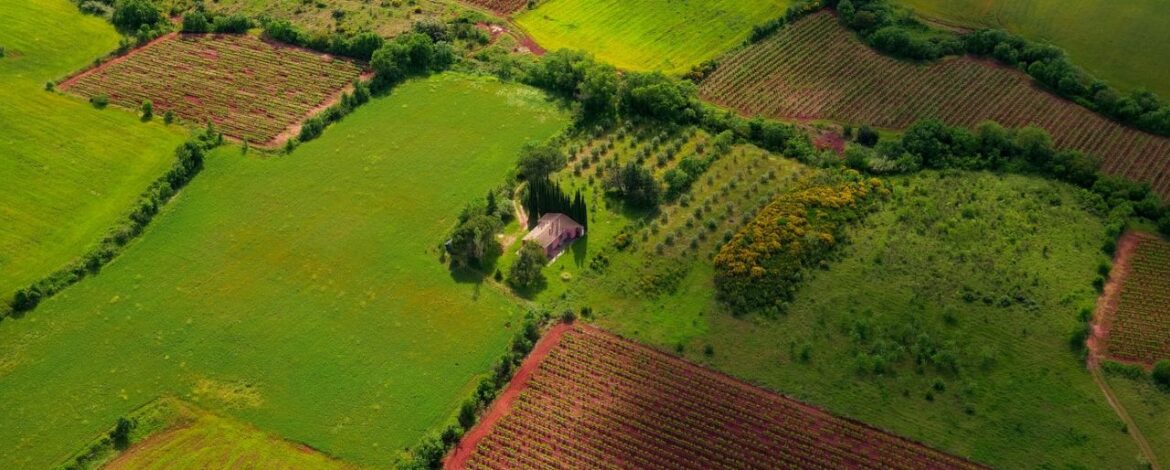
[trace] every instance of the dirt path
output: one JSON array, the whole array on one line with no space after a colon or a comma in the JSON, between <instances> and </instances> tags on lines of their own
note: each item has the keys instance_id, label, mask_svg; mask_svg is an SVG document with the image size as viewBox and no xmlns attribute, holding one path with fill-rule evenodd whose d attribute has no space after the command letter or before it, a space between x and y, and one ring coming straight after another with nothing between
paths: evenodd
<instances>
[{"instance_id":1,"label":"dirt path","mask_svg":"<svg viewBox=\"0 0 1170 470\"><path fill-rule=\"evenodd\" d=\"M541 338L523 362L503 392L499 395L474 427L463 437L444 461L444 469L452 470L463 469L479 443L499 420L507 414L513 403L526 388L531 375L549 353L560 341L564 334L572 328L572 324L558 323Z\"/></svg>"},{"instance_id":2,"label":"dirt path","mask_svg":"<svg viewBox=\"0 0 1170 470\"><path fill-rule=\"evenodd\" d=\"M1129 274L1133 254L1141 241L1150 235L1138 232L1126 232L1119 239L1110 275L1097 301L1091 324L1091 332L1086 345L1088 349L1087 368L1111 407L1126 426L1129 435L1133 438L1152 469L1157 470L1161 468L1151 447L1139 428L1119 401L1100 370L1100 361L1107 357L1107 344L1110 328L1118 306L1121 288Z\"/></svg>"},{"instance_id":3,"label":"dirt path","mask_svg":"<svg viewBox=\"0 0 1170 470\"><path fill-rule=\"evenodd\" d=\"M1158 462L1151 446L1148 441L1117 398L1105 379L1099 367L1092 365L1089 369L1092 376L1113 409L1126 426L1127 432L1136 442L1149 465L1152 470L1160 470L1161 468Z\"/></svg>"}]
</instances>

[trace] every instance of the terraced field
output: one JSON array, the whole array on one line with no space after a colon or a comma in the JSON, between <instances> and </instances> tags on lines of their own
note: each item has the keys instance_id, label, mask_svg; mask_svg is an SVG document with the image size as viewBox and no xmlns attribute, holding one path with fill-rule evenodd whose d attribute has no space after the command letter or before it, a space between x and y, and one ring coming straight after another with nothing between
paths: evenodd
<instances>
[{"instance_id":1,"label":"terraced field","mask_svg":"<svg viewBox=\"0 0 1170 470\"><path fill-rule=\"evenodd\" d=\"M1122 284L1108 334L1107 349L1109 355L1120 359L1152 364L1161 359L1170 359L1170 243L1156 236L1143 234L1135 236L1136 247L1132 253L1123 253L1128 259L1117 263L1129 271L1122 274Z\"/></svg>"},{"instance_id":2,"label":"terraced field","mask_svg":"<svg viewBox=\"0 0 1170 470\"><path fill-rule=\"evenodd\" d=\"M577 327L565 333L524 384L518 398L478 444L467 463L468 469L545 468L664 468L687 469L738 468L982 468L974 464L854 421L838 418L820 410L589 327Z\"/></svg>"},{"instance_id":3,"label":"terraced field","mask_svg":"<svg viewBox=\"0 0 1170 470\"><path fill-rule=\"evenodd\" d=\"M338 94L343 87L359 77L362 67L356 63L297 48L268 43L250 35L177 35L165 38L99 68L66 81L60 88L90 98L104 94L114 104L133 109L150 99L158 116L169 110L198 127L211 120L226 135L260 144L273 142L282 132L302 121L310 112Z\"/></svg>"},{"instance_id":4,"label":"terraced field","mask_svg":"<svg viewBox=\"0 0 1170 470\"><path fill-rule=\"evenodd\" d=\"M1077 149L1104 159L1104 171L1150 183L1162 196L1170 196L1170 139L1127 128L1080 106L1039 89L1025 74L984 61L965 58L946 60L938 64L916 65L882 56L859 41L829 13L820 13L799 21L766 40L724 58L718 70L701 85L702 97L745 114L791 119L825 119L890 128L904 128L919 118L936 117L954 125L973 126L988 119L1013 127L1035 124L1048 130L1059 147Z\"/></svg>"}]
</instances>

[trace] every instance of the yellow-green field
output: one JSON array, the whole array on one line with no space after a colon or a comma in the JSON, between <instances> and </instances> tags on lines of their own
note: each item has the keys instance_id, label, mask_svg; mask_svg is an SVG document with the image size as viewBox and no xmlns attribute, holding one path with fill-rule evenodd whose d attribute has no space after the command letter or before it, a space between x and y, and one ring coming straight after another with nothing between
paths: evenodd
<instances>
[{"instance_id":1,"label":"yellow-green field","mask_svg":"<svg viewBox=\"0 0 1170 470\"><path fill-rule=\"evenodd\" d=\"M130 448L103 468L107 470L138 470L161 469L172 470L220 468L295 469L344 469L353 467L306 447L280 439L232 419L192 409L185 418L187 422L149 437Z\"/></svg>"},{"instance_id":2,"label":"yellow-green field","mask_svg":"<svg viewBox=\"0 0 1170 470\"><path fill-rule=\"evenodd\" d=\"M388 465L406 448L447 422L506 347L518 309L506 296L453 276L439 260L441 243L466 201L487 191L513 166L523 143L546 139L567 125L567 117L535 90L490 79L451 74L405 83L384 98L377 98L288 156L242 156L239 148L223 147L208 156L204 170L123 254L99 273L51 298L23 318L0 323L0 448L0 468L44 468L66 457L132 409L166 394L360 465Z\"/></svg>"},{"instance_id":3,"label":"yellow-green field","mask_svg":"<svg viewBox=\"0 0 1170 470\"><path fill-rule=\"evenodd\" d=\"M10 0L0 8L0 44L7 52L0 62L0 179L4 183L0 195L0 292L0 302L6 302L13 292L59 269L88 250L126 213L139 194L174 162L173 151L187 134L177 126L168 128L158 123L143 124L131 113L114 109L98 110L78 99L44 91L45 82L58 79L118 47L118 36L112 27L100 18L82 15L74 4L66 0Z\"/></svg>"},{"instance_id":4,"label":"yellow-green field","mask_svg":"<svg viewBox=\"0 0 1170 470\"><path fill-rule=\"evenodd\" d=\"M1166 77L1170 68L1170 2L1162 0L968 0L896 0L925 16L945 23L969 27L998 27L1035 40L1048 41L1066 50L1075 64L1085 68L1094 75L1122 89L1147 88L1165 98L1170 96L1170 80Z\"/></svg>"},{"instance_id":5,"label":"yellow-green field","mask_svg":"<svg viewBox=\"0 0 1170 470\"><path fill-rule=\"evenodd\" d=\"M660 71L680 75L703 61L714 58L745 41L754 26L782 15L789 2L784 0L550 0L518 16L516 20L542 47L550 51L563 48L585 50L620 68L641 71Z\"/></svg>"}]
</instances>

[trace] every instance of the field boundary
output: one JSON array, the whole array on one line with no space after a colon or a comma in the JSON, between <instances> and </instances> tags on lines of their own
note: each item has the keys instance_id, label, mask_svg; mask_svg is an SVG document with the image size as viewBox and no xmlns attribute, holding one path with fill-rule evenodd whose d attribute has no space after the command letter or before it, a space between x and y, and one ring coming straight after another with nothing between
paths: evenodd
<instances>
[{"instance_id":1,"label":"field boundary","mask_svg":"<svg viewBox=\"0 0 1170 470\"><path fill-rule=\"evenodd\" d=\"M452 449L443 463L443 469L454 470L463 468L482 439L490 432L497 422L511 411L513 403L526 388L532 374L573 325L569 323L558 323L547 331L524 360L508 384L476 423Z\"/></svg>"},{"instance_id":2,"label":"field boundary","mask_svg":"<svg viewBox=\"0 0 1170 470\"><path fill-rule=\"evenodd\" d=\"M1132 419L1107 382L1102 373L1098 364L1092 364L1088 367L1090 373L1111 407L1126 426L1126 434L1130 435L1137 445L1152 470L1162 470L1151 446L1138 426Z\"/></svg>"}]
</instances>

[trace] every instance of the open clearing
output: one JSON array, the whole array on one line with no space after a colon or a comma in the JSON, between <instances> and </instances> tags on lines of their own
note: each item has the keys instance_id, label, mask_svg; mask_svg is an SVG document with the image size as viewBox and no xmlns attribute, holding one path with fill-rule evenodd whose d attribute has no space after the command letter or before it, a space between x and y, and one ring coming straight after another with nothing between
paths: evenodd
<instances>
[{"instance_id":1,"label":"open clearing","mask_svg":"<svg viewBox=\"0 0 1170 470\"><path fill-rule=\"evenodd\" d=\"M1101 313L1105 340L1105 352L1111 357L1126 361L1140 362L1148 366L1162 359L1170 359L1170 244L1156 235L1140 233L1129 233L1118 245L1133 245L1120 248L1111 277L1122 285L1117 288L1107 289L1102 304L1106 309Z\"/></svg>"},{"instance_id":2,"label":"open clearing","mask_svg":"<svg viewBox=\"0 0 1170 470\"><path fill-rule=\"evenodd\" d=\"M746 114L789 119L824 119L889 128L903 128L922 118L939 118L951 125L974 126L983 120L994 120L1012 128L1035 124L1049 131L1058 147L1079 150L1104 159L1103 171L1151 184L1163 197L1170 196L1170 139L1127 128L1067 100L1041 90L1024 73L970 58L947 59L937 64L917 65L884 56L862 43L829 13L818 13L789 26L768 39L724 58L718 70L701 85L704 98Z\"/></svg>"},{"instance_id":3,"label":"open clearing","mask_svg":"<svg viewBox=\"0 0 1170 470\"><path fill-rule=\"evenodd\" d=\"M1032 178L963 172L928 173L893 179L893 197L847 235L851 242L825 270L811 270L786 315L736 317L714 299L712 254L700 248L691 257L660 257L647 253L610 251L610 267L602 274L583 273L567 297L572 304L592 306L599 326L661 348L684 352L688 358L828 410L922 442L930 446L1000 468L1077 465L1108 467L1133 460L1138 452L1082 364L1068 349L1068 335L1077 325L1077 313L1097 298L1091 284L1098 264L1107 258L1097 250L1105 236L1102 221L1082 208L1077 188ZM952 356L957 364L954 372L916 366L918 351ZM663 273L684 273L658 290L622 288L640 279L663 279Z\"/></svg>"},{"instance_id":4,"label":"open clearing","mask_svg":"<svg viewBox=\"0 0 1170 470\"><path fill-rule=\"evenodd\" d=\"M563 48L585 50L622 69L680 74L687 72L693 66L712 58L744 42L756 25L782 15L788 4L787 0L605 0L547 0L534 9L523 13L515 19L544 49L551 51Z\"/></svg>"},{"instance_id":5,"label":"open clearing","mask_svg":"<svg viewBox=\"0 0 1170 470\"><path fill-rule=\"evenodd\" d=\"M89 98L105 94L113 104L136 110L146 99L152 101L157 117L169 110L198 127L210 121L226 135L258 144L270 143L285 130L298 124L313 110L339 94L343 87L359 77L362 67L350 61L303 49L270 43L249 35L184 35L167 37L63 83L61 88Z\"/></svg>"},{"instance_id":6,"label":"open clearing","mask_svg":"<svg viewBox=\"0 0 1170 470\"><path fill-rule=\"evenodd\" d=\"M512 167L524 142L549 138L567 124L567 117L533 89L453 73L402 84L388 97L375 99L290 155L277 158L242 157L238 148L225 147L209 155L205 169L121 256L99 274L62 292L22 319L0 322L0 429L20 429L0 434L0 468L48 467L112 425L125 412L167 393L357 464L388 466L403 449L446 422L505 348L518 309L502 294L457 280L439 261L439 246L466 201L493 186Z\"/></svg>"},{"instance_id":7,"label":"open clearing","mask_svg":"<svg viewBox=\"0 0 1170 470\"><path fill-rule=\"evenodd\" d=\"M99 18L82 15L74 4L65 0L12 0L0 7L0 43L8 52L0 63L0 180L4 182L0 197L0 303L7 302L13 292L59 269L87 251L126 213L142 191L173 164L175 150L186 134L181 128L141 123L133 114L115 110L100 111L74 98L44 91L45 82L57 79L118 47L118 37L113 28Z\"/></svg>"},{"instance_id":8,"label":"open clearing","mask_svg":"<svg viewBox=\"0 0 1170 470\"><path fill-rule=\"evenodd\" d=\"M1166 78L1166 71L1170 69L1170 55L1164 52L1170 48L1170 3L1162 0L1129 0L1122 2L1114 0L950 0L943 2L932 0L894 0L911 7L923 16L949 24L974 28L997 27L1032 39L1050 42L1066 50L1076 65L1083 67L1094 75L1124 89L1146 88L1170 99L1170 82Z\"/></svg>"},{"instance_id":9,"label":"open clearing","mask_svg":"<svg viewBox=\"0 0 1170 470\"><path fill-rule=\"evenodd\" d=\"M832 468L857 467L937 468L981 468L977 465L853 421L841 419L820 410L589 327L577 327L565 333L528 379L513 407L489 430L469 459L466 469L538 468L548 466L555 468Z\"/></svg>"}]
</instances>

